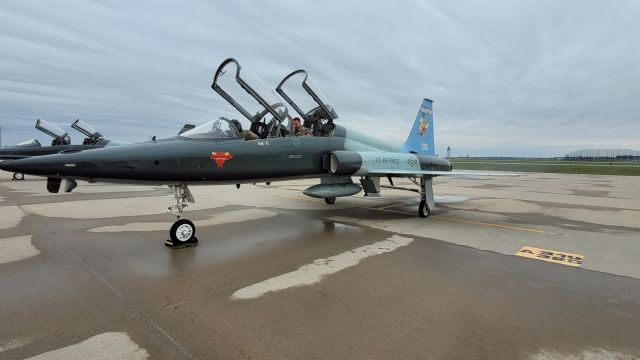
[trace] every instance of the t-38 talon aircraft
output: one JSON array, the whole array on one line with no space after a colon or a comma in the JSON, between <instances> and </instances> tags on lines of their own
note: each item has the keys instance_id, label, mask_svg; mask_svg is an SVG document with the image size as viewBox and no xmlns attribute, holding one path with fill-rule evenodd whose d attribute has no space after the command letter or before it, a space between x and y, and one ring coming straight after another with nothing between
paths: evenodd
<instances>
[{"instance_id":1,"label":"t-38 talon aircraft","mask_svg":"<svg viewBox=\"0 0 640 360\"><path fill-rule=\"evenodd\" d=\"M11 159L20 159L57 153L63 151L77 151L111 146L122 145L122 143L104 139L101 133L88 124L79 119L75 120L71 126L86 136L82 145L72 145L69 134L56 125L50 122L41 119L37 119L35 128L45 133L53 138L51 146L42 146L36 138L10 147L0 148L0 160ZM20 180L24 179L24 174L20 173L13 173L13 180Z\"/></svg>"},{"instance_id":2,"label":"t-38 talon aircraft","mask_svg":"<svg viewBox=\"0 0 640 360\"><path fill-rule=\"evenodd\" d=\"M432 100L424 99L406 141L400 146L393 145L334 123L339 116L313 84L304 70L295 71L284 78L276 90L304 120L304 125L313 131L313 136L289 136L291 117L285 104L269 89L258 92L261 82L249 83L249 78L235 59L229 58L219 65L211 87L252 123L250 128L260 139L244 140L241 132L232 120L222 117L194 128L171 138L123 146L57 154L0 163L1 169L48 177L48 191L57 193L62 179L113 182L159 184L167 185L174 191L175 203L167 210L178 218L171 228L167 245L175 247L193 246L197 244L194 223L182 217L186 205L195 201L187 185L206 184L233 184L267 182L289 179L319 178L320 183L304 190L303 194L316 198L323 198L327 204L333 204L337 197L354 195L363 190L371 197L380 194L380 178L387 177L393 187L392 177L405 177L411 179L420 189L412 189L420 194L418 215L426 218L435 206L432 188L433 176L453 174L451 162L435 156L433 124ZM352 176L359 177L359 185L352 181ZM223 82L231 82L231 87L223 86ZM231 96L234 86L238 95ZM250 101L241 100L243 96Z\"/></svg>"}]
</instances>

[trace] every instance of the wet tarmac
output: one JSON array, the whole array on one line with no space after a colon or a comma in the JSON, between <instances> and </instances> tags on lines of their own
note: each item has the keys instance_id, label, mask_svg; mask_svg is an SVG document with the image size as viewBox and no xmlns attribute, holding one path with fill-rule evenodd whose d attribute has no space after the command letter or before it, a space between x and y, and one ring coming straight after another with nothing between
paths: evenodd
<instances>
[{"instance_id":1,"label":"wet tarmac","mask_svg":"<svg viewBox=\"0 0 640 360\"><path fill-rule=\"evenodd\" d=\"M33 177L11 182L9 173L0 174L0 359L50 358L211 359L419 358L436 359L640 359L640 178L578 175L530 174L518 178L466 179L435 179L438 209L427 220L418 218L414 193L386 189L381 198L340 197L334 206L300 194L312 181L294 181L261 185L195 187L196 205L187 209L187 217L196 223L199 247L175 250L162 246L173 218L164 212L172 196L162 187L80 184L78 193L47 195L44 181ZM514 255L525 246L581 256L579 266L526 258Z\"/></svg>"}]
</instances>

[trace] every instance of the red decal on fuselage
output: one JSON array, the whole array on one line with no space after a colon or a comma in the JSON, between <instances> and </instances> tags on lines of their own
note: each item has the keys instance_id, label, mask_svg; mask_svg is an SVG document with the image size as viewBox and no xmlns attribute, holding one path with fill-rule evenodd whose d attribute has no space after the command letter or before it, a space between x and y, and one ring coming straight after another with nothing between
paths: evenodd
<instances>
[{"instance_id":1,"label":"red decal on fuselage","mask_svg":"<svg viewBox=\"0 0 640 360\"><path fill-rule=\"evenodd\" d=\"M228 152L212 152L210 158L216 162L218 168L223 168L224 163L228 160L231 160L234 156Z\"/></svg>"}]
</instances>

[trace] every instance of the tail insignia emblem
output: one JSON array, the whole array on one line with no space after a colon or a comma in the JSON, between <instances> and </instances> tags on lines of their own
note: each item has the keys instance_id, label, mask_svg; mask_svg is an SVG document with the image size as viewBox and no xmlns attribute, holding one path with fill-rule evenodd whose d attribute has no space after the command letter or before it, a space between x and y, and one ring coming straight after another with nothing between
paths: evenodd
<instances>
[{"instance_id":1,"label":"tail insignia emblem","mask_svg":"<svg viewBox=\"0 0 640 360\"><path fill-rule=\"evenodd\" d=\"M428 128L428 123L425 114L423 113L422 117L419 123L418 134L418 135L423 136Z\"/></svg>"}]
</instances>

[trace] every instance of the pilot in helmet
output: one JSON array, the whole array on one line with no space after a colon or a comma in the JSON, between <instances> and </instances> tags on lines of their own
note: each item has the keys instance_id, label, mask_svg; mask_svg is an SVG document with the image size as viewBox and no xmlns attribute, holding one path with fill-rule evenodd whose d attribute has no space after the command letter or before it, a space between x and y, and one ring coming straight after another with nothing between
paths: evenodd
<instances>
[{"instance_id":1,"label":"pilot in helmet","mask_svg":"<svg viewBox=\"0 0 640 360\"><path fill-rule=\"evenodd\" d=\"M238 131L245 140L255 140L260 138L254 133L250 130L243 130L240 121L234 119L230 121L237 129Z\"/></svg>"}]
</instances>

